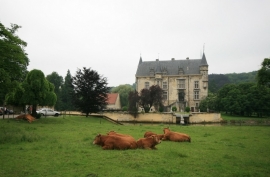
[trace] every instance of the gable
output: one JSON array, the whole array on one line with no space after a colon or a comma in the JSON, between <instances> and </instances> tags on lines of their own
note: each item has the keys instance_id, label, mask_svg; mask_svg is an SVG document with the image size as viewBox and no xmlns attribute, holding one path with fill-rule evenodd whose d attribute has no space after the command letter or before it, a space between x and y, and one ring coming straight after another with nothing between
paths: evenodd
<instances>
[{"instance_id":1,"label":"gable","mask_svg":"<svg viewBox=\"0 0 270 177\"><path fill-rule=\"evenodd\" d=\"M119 94L117 93L108 93L107 95L108 97L107 104L116 104L117 99Z\"/></svg>"}]
</instances>

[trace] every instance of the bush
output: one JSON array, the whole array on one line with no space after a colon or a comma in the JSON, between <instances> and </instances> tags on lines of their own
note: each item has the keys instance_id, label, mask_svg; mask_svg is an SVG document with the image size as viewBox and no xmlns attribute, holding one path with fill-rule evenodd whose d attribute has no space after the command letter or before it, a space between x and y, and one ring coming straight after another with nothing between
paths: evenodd
<instances>
[{"instance_id":1,"label":"bush","mask_svg":"<svg viewBox=\"0 0 270 177\"><path fill-rule=\"evenodd\" d=\"M128 109L128 107L127 106L123 106L122 109L122 111L127 111Z\"/></svg>"},{"instance_id":2,"label":"bush","mask_svg":"<svg viewBox=\"0 0 270 177\"><path fill-rule=\"evenodd\" d=\"M190 112L190 107L186 107L185 110L185 112Z\"/></svg>"},{"instance_id":3,"label":"bush","mask_svg":"<svg viewBox=\"0 0 270 177\"><path fill-rule=\"evenodd\" d=\"M40 119L42 115L39 113L36 115L36 119Z\"/></svg>"},{"instance_id":4,"label":"bush","mask_svg":"<svg viewBox=\"0 0 270 177\"><path fill-rule=\"evenodd\" d=\"M177 109L174 105L174 107L172 107L172 111L175 112L177 111Z\"/></svg>"}]
</instances>

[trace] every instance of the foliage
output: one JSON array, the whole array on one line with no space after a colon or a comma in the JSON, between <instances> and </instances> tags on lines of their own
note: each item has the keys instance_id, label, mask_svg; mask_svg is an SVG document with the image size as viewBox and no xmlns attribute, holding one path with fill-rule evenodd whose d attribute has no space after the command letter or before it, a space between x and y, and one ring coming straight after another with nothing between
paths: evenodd
<instances>
[{"instance_id":1,"label":"foliage","mask_svg":"<svg viewBox=\"0 0 270 177\"><path fill-rule=\"evenodd\" d=\"M33 105L33 110L32 108L33 116L36 117L36 111L37 105L44 106L52 106L56 103L56 99L57 99L56 95L54 92L54 85L48 81L45 77L43 72L39 70L34 69L28 73L26 78L22 84L22 87L24 90L23 94L21 98L23 104L28 105Z\"/></svg>"},{"instance_id":2,"label":"foliage","mask_svg":"<svg viewBox=\"0 0 270 177\"><path fill-rule=\"evenodd\" d=\"M115 87L110 91L113 93L119 93L120 97L121 106L123 107L124 106L128 106L128 98L129 92L134 90L132 86L128 84L124 84L126 85L120 85L116 87Z\"/></svg>"},{"instance_id":3,"label":"foliage","mask_svg":"<svg viewBox=\"0 0 270 177\"><path fill-rule=\"evenodd\" d=\"M29 60L27 56L27 54L24 49L27 45L27 43L19 38L16 34L17 30L22 27L15 24L11 24L11 28L6 28L0 21L0 47L1 45L0 54L0 104L3 103L5 96L9 91L14 89L13 86L17 84L12 82L22 82L24 79L27 73L27 67L29 64Z\"/></svg>"},{"instance_id":4,"label":"foliage","mask_svg":"<svg viewBox=\"0 0 270 177\"><path fill-rule=\"evenodd\" d=\"M72 78L72 82L74 87L75 97L75 104L79 109L81 111L85 113L86 113L86 117L88 117L90 113L96 113L100 111L106 107L107 95L109 89L107 86L107 78L100 76L96 71L89 68L83 67L83 70L79 69L77 70L76 75Z\"/></svg>"},{"instance_id":5,"label":"foliage","mask_svg":"<svg viewBox=\"0 0 270 177\"><path fill-rule=\"evenodd\" d=\"M210 74L208 75L209 83L209 92L216 93L217 93L219 89L221 89L224 85L229 84L233 84L231 83L238 84L248 82L256 83L256 77L257 71L252 71L254 72L242 73L238 73L220 74Z\"/></svg>"},{"instance_id":6,"label":"foliage","mask_svg":"<svg viewBox=\"0 0 270 177\"><path fill-rule=\"evenodd\" d=\"M172 111L175 112L177 111L177 109L174 105L174 107L172 107Z\"/></svg>"},{"instance_id":7,"label":"foliage","mask_svg":"<svg viewBox=\"0 0 270 177\"><path fill-rule=\"evenodd\" d=\"M157 85L153 85L148 89L142 89L140 92L140 105L143 106L144 109L146 113L149 112L150 109L153 105L157 111L161 105L162 106L163 106L162 101L162 96L163 90Z\"/></svg>"},{"instance_id":8,"label":"foliage","mask_svg":"<svg viewBox=\"0 0 270 177\"><path fill-rule=\"evenodd\" d=\"M139 95L137 91L135 89L134 91L130 91L129 94L129 98L128 96L129 102L128 108L129 114L130 114L135 118L137 117L138 113L138 109Z\"/></svg>"},{"instance_id":9,"label":"foliage","mask_svg":"<svg viewBox=\"0 0 270 177\"><path fill-rule=\"evenodd\" d=\"M43 114L38 113L36 116L37 119L40 119L42 115Z\"/></svg>"},{"instance_id":10,"label":"foliage","mask_svg":"<svg viewBox=\"0 0 270 177\"><path fill-rule=\"evenodd\" d=\"M143 107L145 112L148 113L150 109L149 106L151 99L150 94L150 90L148 89L142 89L140 92L139 102L142 107Z\"/></svg>"},{"instance_id":11,"label":"foliage","mask_svg":"<svg viewBox=\"0 0 270 177\"><path fill-rule=\"evenodd\" d=\"M224 111L227 113L233 114L250 116L254 113L258 113L256 114L261 117L265 115L269 114L270 110L270 88L262 86L258 86L254 83L243 83L238 85L234 84L229 84L225 85L222 89L220 89L217 95L216 102L216 106L217 104L216 110L220 111Z\"/></svg>"},{"instance_id":12,"label":"foliage","mask_svg":"<svg viewBox=\"0 0 270 177\"><path fill-rule=\"evenodd\" d=\"M61 90L61 99L62 105L60 110L75 110L75 108L73 100L73 96L75 95L74 92L74 87L72 83L72 77L69 70L68 69L67 74L65 77L64 83Z\"/></svg>"},{"instance_id":13,"label":"foliage","mask_svg":"<svg viewBox=\"0 0 270 177\"><path fill-rule=\"evenodd\" d=\"M122 109L122 111L127 111L128 110L128 106L123 106Z\"/></svg>"},{"instance_id":14,"label":"foliage","mask_svg":"<svg viewBox=\"0 0 270 177\"><path fill-rule=\"evenodd\" d=\"M178 132L183 132L191 136L192 142L190 143L163 141L156 146L158 150L146 150L142 149L130 150L102 150L100 146L92 144L94 138L98 133L105 134L110 130L114 130L120 133L132 135L136 140L142 138L144 133L149 130L159 134L163 134L162 129L167 125L161 124L155 125L143 124L119 126L111 123L105 119L93 117L89 119L81 116L67 116L58 118L50 117L35 121L31 124L25 121L16 121L12 119L0 120L0 145L1 149L0 160L1 167L0 172L0 176L7 177L32 176L38 177L43 176L126 176L139 176L143 177L150 176L172 176L170 177L182 176L269 176L270 172L269 165L269 156L270 152L269 143L269 126L188 126L170 125L170 130ZM28 164L36 164L33 168Z\"/></svg>"},{"instance_id":15,"label":"foliage","mask_svg":"<svg viewBox=\"0 0 270 177\"><path fill-rule=\"evenodd\" d=\"M257 81L259 85L263 85L269 87L270 89L270 58L265 58L261 65L261 69L258 70L257 77Z\"/></svg>"},{"instance_id":16,"label":"foliage","mask_svg":"<svg viewBox=\"0 0 270 177\"><path fill-rule=\"evenodd\" d=\"M46 76L46 79L53 84L55 89L54 90L55 93L57 97L57 99L56 103L54 107L57 110L61 110L62 100L60 99L61 95L61 88L63 84L63 77L61 76L56 72L52 72L51 74Z\"/></svg>"},{"instance_id":17,"label":"foliage","mask_svg":"<svg viewBox=\"0 0 270 177\"><path fill-rule=\"evenodd\" d=\"M209 92L208 96L202 100L201 101L199 107L199 108L201 112L205 112L213 110L217 110L216 105L216 99L217 95L214 93Z\"/></svg>"},{"instance_id":18,"label":"foliage","mask_svg":"<svg viewBox=\"0 0 270 177\"><path fill-rule=\"evenodd\" d=\"M190 112L190 107L185 107L185 112L189 112L188 113Z\"/></svg>"}]
</instances>

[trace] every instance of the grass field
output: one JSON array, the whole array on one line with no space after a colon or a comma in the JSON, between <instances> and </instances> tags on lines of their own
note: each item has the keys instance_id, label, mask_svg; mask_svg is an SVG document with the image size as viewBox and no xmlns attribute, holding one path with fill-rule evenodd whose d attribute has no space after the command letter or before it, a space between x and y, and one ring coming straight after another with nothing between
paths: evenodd
<instances>
[{"instance_id":1,"label":"grass field","mask_svg":"<svg viewBox=\"0 0 270 177\"><path fill-rule=\"evenodd\" d=\"M130 134L136 139L143 137L144 132L150 130L157 133L162 133L163 128L169 126L164 124L147 125L143 124L129 125L116 125L99 118L87 117L60 117L42 118L30 124L25 121L18 121L11 119L0 120L0 176L6 177L45 176L85 177L96 176L102 177L107 176L117 177L121 176L134 177L140 177L199 176L270 176L270 126L186 126L170 125L170 130L187 133L191 136L191 143L180 143L164 141L160 144L156 146L159 150L145 150L141 149L131 150L102 150L100 146L92 144L94 137L99 133L104 134L111 130L126 134Z\"/></svg>"}]
</instances>

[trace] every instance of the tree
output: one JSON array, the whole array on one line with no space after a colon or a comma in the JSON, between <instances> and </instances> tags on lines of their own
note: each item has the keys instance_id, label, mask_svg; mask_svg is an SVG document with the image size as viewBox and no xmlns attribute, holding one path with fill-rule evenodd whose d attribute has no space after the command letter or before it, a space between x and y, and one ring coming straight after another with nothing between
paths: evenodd
<instances>
[{"instance_id":1,"label":"tree","mask_svg":"<svg viewBox=\"0 0 270 177\"><path fill-rule=\"evenodd\" d=\"M157 111L158 109L158 107L163 105L162 102L162 96L163 90L157 85L153 85L148 89L142 89L140 92L140 105L144 107L145 112L149 112L150 109L153 105Z\"/></svg>"},{"instance_id":2,"label":"tree","mask_svg":"<svg viewBox=\"0 0 270 177\"><path fill-rule=\"evenodd\" d=\"M261 65L262 66L260 70L258 70L257 77L257 79L258 85L262 85L266 86L270 88L270 58L265 58Z\"/></svg>"},{"instance_id":3,"label":"tree","mask_svg":"<svg viewBox=\"0 0 270 177\"><path fill-rule=\"evenodd\" d=\"M113 93L119 93L120 97L121 106L123 107L128 106L128 100L129 92L134 90L132 86L128 84L124 84L126 85L120 85L116 87L115 87L110 91Z\"/></svg>"},{"instance_id":4,"label":"tree","mask_svg":"<svg viewBox=\"0 0 270 177\"><path fill-rule=\"evenodd\" d=\"M208 112L206 111L211 110L216 111L217 109L216 107L217 95L214 93L209 92L207 97L203 99L200 103L199 108L201 112Z\"/></svg>"},{"instance_id":5,"label":"tree","mask_svg":"<svg viewBox=\"0 0 270 177\"><path fill-rule=\"evenodd\" d=\"M140 92L139 102L142 107L143 107L145 112L148 113L150 109L151 96L150 91L151 90L145 88L144 90L143 88Z\"/></svg>"},{"instance_id":6,"label":"tree","mask_svg":"<svg viewBox=\"0 0 270 177\"><path fill-rule=\"evenodd\" d=\"M63 77L61 76L56 72L52 72L52 74L46 76L46 79L53 84L55 88L54 91L57 97L57 100L55 105L55 109L59 110L61 109L62 101L60 98L61 94L61 88L63 84Z\"/></svg>"},{"instance_id":7,"label":"tree","mask_svg":"<svg viewBox=\"0 0 270 177\"><path fill-rule=\"evenodd\" d=\"M27 45L27 43L22 40L15 34L17 32L16 31L21 27L15 24L11 24L11 28L6 28L0 21L0 47L1 45L0 55L0 101L4 103L5 95L11 90L13 90L12 86L16 85L16 83L13 83L14 81L21 82L23 81L27 73L27 67L29 63L29 58L28 60L27 54L24 49Z\"/></svg>"},{"instance_id":8,"label":"tree","mask_svg":"<svg viewBox=\"0 0 270 177\"><path fill-rule=\"evenodd\" d=\"M109 90L107 86L107 78L100 76L95 70L91 70L91 68L87 68L83 67L83 70L79 69L77 70L76 75L72 78L72 82L74 87L75 95L75 103L78 108L83 112L86 113L86 117L88 117L90 113L95 113L100 111L105 108L107 99L107 94Z\"/></svg>"},{"instance_id":9,"label":"tree","mask_svg":"<svg viewBox=\"0 0 270 177\"><path fill-rule=\"evenodd\" d=\"M73 98L74 94L75 96L74 91L74 86L72 84L72 77L69 70L68 69L67 74L65 77L65 80L61 90L61 98L60 96L62 103L61 111L62 110L75 110L75 109Z\"/></svg>"},{"instance_id":10,"label":"tree","mask_svg":"<svg viewBox=\"0 0 270 177\"><path fill-rule=\"evenodd\" d=\"M131 115L133 115L134 118L136 118L138 114L138 106L139 98L139 94L135 89L134 91L130 91L129 94L129 98L128 96L129 102L128 110Z\"/></svg>"},{"instance_id":11,"label":"tree","mask_svg":"<svg viewBox=\"0 0 270 177\"><path fill-rule=\"evenodd\" d=\"M160 87L159 85L153 85L149 88L150 92L150 99L151 97L150 104L150 109L153 105L157 111L159 107L163 107L163 96L162 98L163 91Z\"/></svg>"},{"instance_id":12,"label":"tree","mask_svg":"<svg viewBox=\"0 0 270 177\"><path fill-rule=\"evenodd\" d=\"M35 118L37 116L36 111L37 105L44 106L53 106L56 102L57 98L55 93L54 92L54 85L48 81L45 77L43 72L39 70L35 69L28 73L26 78L23 82L22 85L23 91L24 89L21 99L21 103L27 105L32 105L32 114Z\"/></svg>"}]
</instances>

